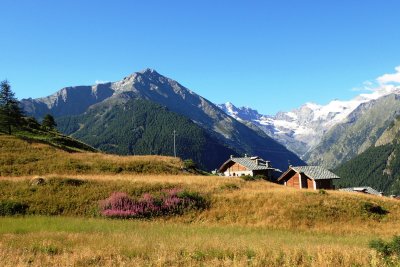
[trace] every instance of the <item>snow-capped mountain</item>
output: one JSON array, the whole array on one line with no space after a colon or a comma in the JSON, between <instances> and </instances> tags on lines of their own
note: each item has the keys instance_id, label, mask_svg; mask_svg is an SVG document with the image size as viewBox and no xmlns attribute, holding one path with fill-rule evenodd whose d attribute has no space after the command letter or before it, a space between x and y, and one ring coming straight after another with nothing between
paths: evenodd
<instances>
[{"instance_id":1,"label":"snow-capped mountain","mask_svg":"<svg viewBox=\"0 0 400 267\"><path fill-rule=\"evenodd\" d=\"M232 103L228 102L218 106L231 116L243 122L251 122L262 130L268 135L281 143L301 157L306 153L319 144L324 134L334 126L345 121L350 114L360 105L393 93L400 91L400 89L393 86L385 86L368 94L362 94L349 101L334 100L325 105L320 105L313 103L307 103L298 108L288 112L279 112L274 115L264 115L259 113L255 110L248 107L235 107Z\"/></svg>"}]
</instances>

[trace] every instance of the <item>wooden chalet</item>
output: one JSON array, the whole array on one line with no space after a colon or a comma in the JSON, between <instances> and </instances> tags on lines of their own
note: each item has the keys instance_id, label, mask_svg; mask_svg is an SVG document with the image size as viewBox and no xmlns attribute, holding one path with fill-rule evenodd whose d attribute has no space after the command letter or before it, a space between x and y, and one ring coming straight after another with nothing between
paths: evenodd
<instances>
[{"instance_id":1,"label":"wooden chalet","mask_svg":"<svg viewBox=\"0 0 400 267\"><path fill-rule=\"evenodd\" d=\"M256 156L252 157L244 156L246 157L235 157L231 156L219 169L218 172L223 174L225 176L242 176L247 175L252 176L261 175L270 180L273 175L273 173L278 170L272 167L269 161L266 161L261 158Z\"/></svg>"},{"instance_id":2,"label":"wooden chalet","mask_svg":"<svg viewBox=\"0 0 400 267\"><path fill-rule=\"evenodd\" d=\"M284 185L301 189L302 188L315 189L313 190L322 189L334 189L333 180L336 179L340 179L340 177L326 169L319 166L290 166L289 169L278 178L277 182Z\"/></svg>"}]
</instances>

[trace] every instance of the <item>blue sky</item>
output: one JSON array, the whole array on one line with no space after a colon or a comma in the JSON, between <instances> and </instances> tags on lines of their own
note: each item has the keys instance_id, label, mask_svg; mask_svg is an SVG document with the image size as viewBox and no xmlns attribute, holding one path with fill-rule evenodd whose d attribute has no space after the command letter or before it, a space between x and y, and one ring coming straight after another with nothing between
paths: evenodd
<instances>
[{"instance_id":1,"label":"blue sky","mask_svg":"<svg viewBox=\"0 0 400 267\"><path fill-rule=\"evenodd\" d=\"M400 1L353 0L317 1L304 0L248 1L183 1L172 0L146 1L103 1L1 0L0 43L0 80L8 79L18 98L46 96L66 86L94 84L96 80L115 81L147 67L153 68L162 74L172 78L215 103L230 101L239 106L246 105L257 109L264 114L272 114L280 110L289 110L309 101L324 104L333 99L348 99L360 93L351 89L361 87L364 81L373 80L386 73L393 73L396 66L400 65L400 15Z\"/></svg>"}]
</instances>

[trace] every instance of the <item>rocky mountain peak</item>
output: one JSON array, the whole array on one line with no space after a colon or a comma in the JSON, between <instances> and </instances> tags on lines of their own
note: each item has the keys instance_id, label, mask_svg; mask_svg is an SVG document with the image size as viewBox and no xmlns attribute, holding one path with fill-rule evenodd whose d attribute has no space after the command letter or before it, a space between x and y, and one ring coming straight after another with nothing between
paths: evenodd
<instances>
[{"instance_id":1,"label":"rocky mountain peak","mask_svg":"<svg viewBox=\"0 0 400 267\"><path fill-rule=\"evenodd\" d=\"M150 68L146 68L138 72L139 73L145 75L157 75L162 76L154 69Z\"/></svg>"},{"instance_id":2,"label":"rocky mountain peak","mask_svg":"<svg viewBox=\"0 0 400 267\"><path fill-rule=\"evenodd\" d=\"M46 98L26 100L22 102L23 109L28 113L39 118L48 113L58 118L79 115L94 114L94 121L100 118L97 114L114 110L128 103L132 100L142 100L152 102L164 107L170 111L182 115L205 130L207 134L225 146L233 148L240 154L249 153L274 159L274 167L285 168L288 161L304 164L299 158L255 127L250 127L230 117L211 102L173 80L158 73L149 68L130 75L119 81L98 85L94 94L94 86L76 86L64 91L56 93L54 99L50 98L52 105L46 105ZM250 109L242 109L247 112L253 111ZM103 123L103 119L99 119L99 123ZM175 125L172 120L169 125Z\"/></svg>"}]
</instances>

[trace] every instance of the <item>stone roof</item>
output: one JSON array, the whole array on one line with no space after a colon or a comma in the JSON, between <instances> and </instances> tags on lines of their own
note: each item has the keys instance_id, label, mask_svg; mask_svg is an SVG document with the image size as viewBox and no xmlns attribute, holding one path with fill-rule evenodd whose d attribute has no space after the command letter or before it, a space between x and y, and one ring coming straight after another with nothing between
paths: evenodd
<instances>
[{"instance_id":1,"label":"stone roof","mask_svg":"<svg viewBox=\"0 0 400 267\"><path fill-rule=\"evenodd\" d=\"M356 192L369 194L373 195L382 196L382 193L370 187L365 186L363 187L357 187L343 188L339 189L339 191L350 192Z\"/></svg>"},{"instance_id":2,"label":"stone roof","mask_svg":"<svg viewBox=\"0 0 400 267\"><path fill-rule=\"evenodd\" d=\"M299 173L303 173L307 176L315 180L335 179L340 179L340 177L328 170L322 167L318 166L291 166L290 168Z\"/></svg>"},{"instance_id":3,"label":"stone roof","mask_svg":"<svg viewBox=\"0 0 400 267\"><path fill-rule=\"evenodd\" d=\"M220 172L228 163L233 162L235 162L245 167L249 170L262 170L275 169L273 168L272 168L269 161L266 161L258 157L232 157L224 163L220 168Z\"/></svg>"}]
</instances>

